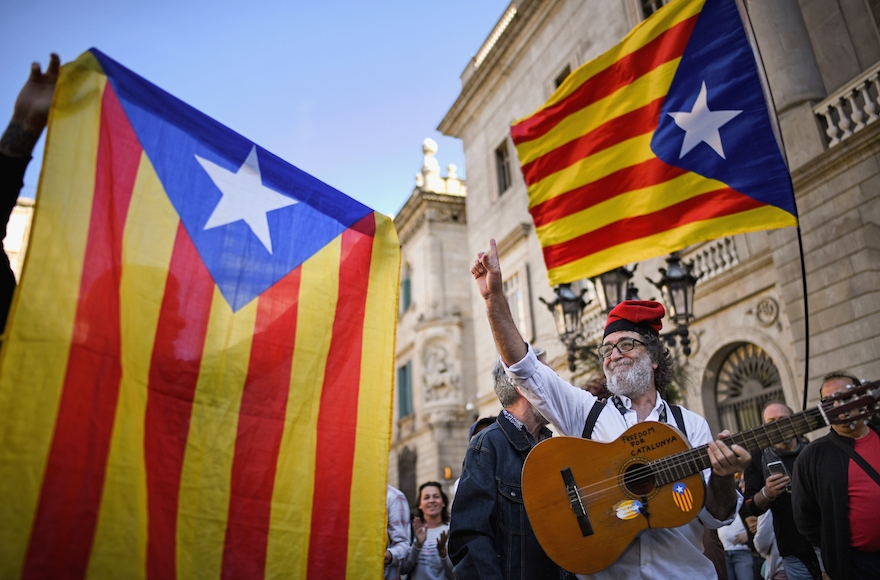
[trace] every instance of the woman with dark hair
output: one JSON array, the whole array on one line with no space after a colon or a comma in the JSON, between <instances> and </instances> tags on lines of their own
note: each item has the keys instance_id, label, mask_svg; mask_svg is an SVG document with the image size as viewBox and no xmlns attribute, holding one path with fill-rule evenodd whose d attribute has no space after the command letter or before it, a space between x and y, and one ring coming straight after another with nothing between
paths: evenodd
<instances>
[{"instance_id":1,"label":"woman with dark hair","mask_svg":"<svg viewBox=\"0 0 880 580\"><path fill-rule=\"evenodd\" d=\"M448 509L448 499L439 482L429 481L419 486L419 502L415 510L416 515L413 520L413 530L414 540L409 554L401 565L401 573L409 574L409 580L441 580L454 578L453 565L447 553L447 546L449 514Z\"/></svg>"}]
</instances>

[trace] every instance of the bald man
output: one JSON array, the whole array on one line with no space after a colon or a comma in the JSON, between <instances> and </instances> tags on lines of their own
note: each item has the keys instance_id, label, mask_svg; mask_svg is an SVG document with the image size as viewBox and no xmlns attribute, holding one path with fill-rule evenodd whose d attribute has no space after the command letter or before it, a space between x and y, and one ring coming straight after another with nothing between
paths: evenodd
<instances>
[{"instance_id":1,"label":"bald man","mask_svg":"<svg viewBox=\"0 0 880 580\"><path fill-rule=\"evenodd\" d=\"M808 443L801 437L794 438L764 449L762 453L755 453L745 472L745 493L746 509L751 515L760 516L768 510L772 512L777 545L787 577L796 580L821 579L821 571L817 557L811 543L797 531L792 513L791 494L791 475L796 459ZM763 424L770 424L791 416L794 411L779 400L766 404L762 414ZM773 471L768 467L772 463L778 466Z\"/></svg>"}]
</instances>

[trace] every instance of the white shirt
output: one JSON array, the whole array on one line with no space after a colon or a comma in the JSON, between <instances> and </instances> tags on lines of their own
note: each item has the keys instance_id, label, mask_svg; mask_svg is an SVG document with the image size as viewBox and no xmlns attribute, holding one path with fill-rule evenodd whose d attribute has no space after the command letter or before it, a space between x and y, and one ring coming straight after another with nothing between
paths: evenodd
<instances>
[{"instance_id":1,"label":"white shirt","mask_svg":"<svg viewBox=\"0 0 880 580\"><path fill-rule=\"evenodd\" d=\"M754 536L753 541L755 548L766 560L766 564L764 568L764 578L769 579L776 575L777 572L783 569L783 561L777 549L774 529L772 511L768 510L758 517L757 526L757 531Z\"/></svg>"},{"instance_id":2,"label":"white shirt","mask_svg":"<svg viewBox=\"0 0 880 580\"><path fill-rule=\"evenodd\" d=\"M737 493L737 505L728 518L723 521L714 518L704 506L697 518L685 525L675 528L659 528L646 530L630 545L616 562L604 570L590 576L578 575L579 578L602 580L638 578L648 580L658 580L670 578L717 578L713 563L703 555L703 524L713 530L731 522L741 506L742 496ZM587 391L573 386L561 379L551 368L539 363L530 345L527 354L522 360L507 368L508 374L530 402L566 436L581 436L589 412L597 398ZM591 439L600 442L611 442L637 423L637 415L628 397L620 397L627 411L622 415L614 405L606 405L599 415ZM714 439L705 419L682 407L682 412L688 439L693 447L699 447ZM665 402L657 396L657 404L645 421L658 421ZM708 482L711 468L703 471L704 479ZM667 410L667 419L674 422L671 412Z\"/></svg>"},{"instance_id":3,"label":"white shirt","mask_svg":"<svg viewBox=\"0 0 880 580\"><path fill-rule=\"evenodd\" d=\"M384 570L384 580L396 580L400 579L399 567L403 559L405 559L410 549L409 539L410 519L410 512L408 503L404 494L390 485L386 485L386 501L387 519L386 536L387 540L386 547L391 553L392 561Z\"/></svg>"},{"instance_id":4,"label":"white shirt","mask_svg":"<svg viewBox=\"0 0 880 580\"><path fill-rule=\"evenodd\" d=\"M731 523L718 529L718 534L725 551L742 550L750 550L747 544L736 544L736 536L741 533L745 535L746 531L741 518L735 517Z\"/></svg>"}]
</instances>

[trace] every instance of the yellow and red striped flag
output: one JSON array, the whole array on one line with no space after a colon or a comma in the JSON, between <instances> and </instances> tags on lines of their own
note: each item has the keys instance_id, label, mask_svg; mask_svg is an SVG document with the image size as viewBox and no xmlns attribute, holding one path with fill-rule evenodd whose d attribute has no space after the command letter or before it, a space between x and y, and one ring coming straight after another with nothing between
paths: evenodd
<instances>
[{"instance_id":1,"label":"yellow and red striped flag","mask_svg":"<svg viewBox=\"0 0 880 580\"><path fill-rule=\"evenodd\" d=\"M385 485L390 435L399 248L392 221L290 165L151 84L94 49L64 67L55 94L29 252L3 346L0 383L0 578L380 578L385 544Z\"/></svg>"},{"instance_id":2,"label":"yellow and red striped flag","mask_svg":"<svg viewBox=\"0 0 880 580\"><path fill-rule=\"evenodd\" d=\"M510 128L529 194L529 206L543 251L551 286L592 276L629 263L671 252L701 241L737 233L797 225L793 190L757 65L736 0L673 0L630 32L619 45L573 72L542 107Z\"/></svg>"}]
</instances>

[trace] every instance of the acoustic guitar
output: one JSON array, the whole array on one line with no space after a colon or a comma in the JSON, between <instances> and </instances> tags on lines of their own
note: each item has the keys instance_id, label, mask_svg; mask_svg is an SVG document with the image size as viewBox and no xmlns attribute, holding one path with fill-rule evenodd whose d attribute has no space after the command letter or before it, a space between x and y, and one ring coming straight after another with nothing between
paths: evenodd
<instances>
[{"instance_id":1,"label":"acoustic guitar","mask_svg":"<svg viewBox=\"0 0 880 580\"><path fill-rule=\"evenodd\" d=\"M540 544L550 558L563 568L576 573L593 574L613 564L642 531L652 528L669 528L684 525L697 516L704 503L705 487L702 471L711 467L707 444L693 449L679 430L664 423L642 422L628 429L613 442L601 443L577 437L554 437L541 442L531 451L525 463L522 476L523 501L532 527ZM819 406L731 436L724 442L742 446L752 453L827 425L853 422L880 411L880 380L838 393Z\"/></svg>"}]
</instances>

